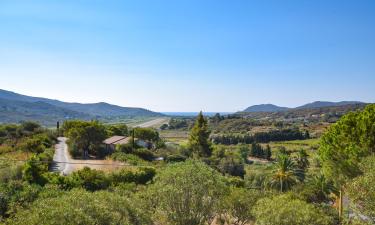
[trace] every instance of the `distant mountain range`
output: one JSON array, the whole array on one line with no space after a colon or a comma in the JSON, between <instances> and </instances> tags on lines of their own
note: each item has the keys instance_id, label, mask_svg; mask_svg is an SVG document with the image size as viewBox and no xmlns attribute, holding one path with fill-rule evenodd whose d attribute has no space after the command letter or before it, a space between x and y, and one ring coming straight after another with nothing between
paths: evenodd
<instances>
[{"instance_id":1,"label":"distant mountain range","mask_svg":"<svg viewBox=\"0 0 375 225\"><path fill-rule=\"evenodd\" d=\"M341 106L348 105L361 104L365 104L365 103L357 101L346 101L336 102L320 101L316 101L311 103L310 103L297 107L294 108L282 107L276 105L270 104L253 105L245 109L243 112L280 112L297 109L310 109L328 107Z\"/></svg>"},{"instance_id":2,"label":"distant mountain range","mask_svg":"<svg viewBox=\"0 0 375 225\"><path fill-rule=\"evenodd\" d=\"M78 119L88 120L92 119L107 120L118 118L133 117L150 117L163 116L162 114L141 108L123 107L102 102L87 104L62 102L62 101L45 98L34 97L18 94L13 92L0 89L0 123L16 123L21 121L30 120L38 121L45 125L55 124L57 120Z\"/></svg>"}]
</instances>

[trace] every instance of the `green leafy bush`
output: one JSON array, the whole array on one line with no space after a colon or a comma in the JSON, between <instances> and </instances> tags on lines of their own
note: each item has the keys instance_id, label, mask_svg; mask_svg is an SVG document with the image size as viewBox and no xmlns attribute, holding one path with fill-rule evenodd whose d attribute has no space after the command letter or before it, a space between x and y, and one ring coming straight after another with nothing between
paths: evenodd
<instances>
[{"instance_id":1,"label":"green leafy bush","mask_svg":"<svg viewBox=\"0 0 375 225\"><path fill-rule=\"evenodd\" d=\"M114 185L118 185L122 183L128 183L145 184L152 180L156 173L155 169L151 167L140 167L142 168L133 169L125 168L117 172L115 172L111 174L111 180Z\"/></svg>"},{"instance_id":2,"label":"green leafy bush","mask_svg":"<svg viewBox=\"0 0 375 225\"><path fill-rule=\"evenodd\" d=\"M291 225L289 224L298 225L304 225L308 224L321 225L331 225L335 224L334 218L328 216L323 210L312 204L309 204L301 200L292 197L288 195L280 195L267 198L260 199L253 210L256 220L256 225Z\"/></svg>"},{"instance_id":3,"label":"green leafy bush","mask_svg":"<svg viewBox=\"0 0 375 225\"><path fill-rule=\"evenodd\" d=\"M81 190L73 190L61 196L57 197L39 199L30 206L29 209L23 210L16 214L14 218L10 219L7 223L17 225L38 225L42 224L49 225L59 224L74 225L78 224L93 225L101 224L102 225L131 224L137 225L150 224L151 223L146 214L142 213L142 211L134 207L127 198L111 192L96 192L92 193Z\"/></svg>"},{"instance_id":4,"label":"green leafy bush","mask_svg":"<svg viewBox=\"0 0 375 225\"><path fill-rule=\"evenodd\" d=\"M143 148L139 149L134 150L133 154L136 155L141 158L148 161L152 161L155 157L153 152L147 149Z\"/></svg>"},{"instance_id":5,"label":"green leafy bush","mask_svg":"<svg viewBox=\"0 0 375 225\"><path fill-rule=\"evenodd\" d=\"M149 194L148 198L155 211L155 216L162 220L162 224L191 225L199 225L210 222L219 211L219 204L227 189L224 182L224 178L217 172L202 162L198 161L188 161L181 163L169 164L167 168L159 173L154 180L154 184L149 187Z\"/></svg>"}]
</instances>

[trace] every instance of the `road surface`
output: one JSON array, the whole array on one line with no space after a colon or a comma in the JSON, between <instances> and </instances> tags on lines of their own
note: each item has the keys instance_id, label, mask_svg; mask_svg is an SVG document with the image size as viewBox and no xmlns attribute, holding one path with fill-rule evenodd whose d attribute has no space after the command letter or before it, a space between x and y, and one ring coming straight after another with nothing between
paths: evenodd
<instances>
[{"instance_id":1,"label":"road surface","mask_svg":"<svg viewBox=\"0 0 375 225\"><path fill-rule=\"evenodd\" d=\"M53 160L53 164L50 170L54 172L59 172L66 175L74 171L87 167L94 169L103 170L112 170L116 169L120 167L127 166L128 164L110 160L80 160L72 159L69 153L67 143L66 145L67 138L63 137L59 137L58 142L55 147L55 152ZM149 121L136 125L136 127L140 127L144 128L149 127L160 127L164 123L168 122L169 118L158 118L153 120Z\"/></svg>"},{"instance_id":2,"label":"road surface","mask_svg":"<svg viewBox=\"0 0 375 225\"><path fill-rule=\"evenodd\" d=\"M142 123L135 126L136 127L146 128L147 127L155 127L157 128L161 126L162 124L167 123L168 123L169 119L170 118L158 118L156 119Z\"/></svg>"},{"instance_id":3,"label":"road surface","mask_svg":"<svg viewBox=\"0 0 375 225\"><path fill-rule=\"evenodd\" d=\"M116 169L120 167L126 166L127 164L115 161L109 160L80 160L72 159L69 153L67 144L66 143L67 138L63 137L58 137L58 143L55 147L55 152L53 160L53 164L51 170L54 172L59 172L65 175L69 174L74 171L87 167L94 169L101 170L108 170L108 171Z\"/></svg>"}]
</instances>

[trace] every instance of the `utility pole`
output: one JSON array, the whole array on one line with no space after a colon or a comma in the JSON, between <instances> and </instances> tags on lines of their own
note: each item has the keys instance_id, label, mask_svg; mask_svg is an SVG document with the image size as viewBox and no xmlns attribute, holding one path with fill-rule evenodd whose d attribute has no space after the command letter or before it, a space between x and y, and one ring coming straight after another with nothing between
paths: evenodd
<instances>
[{"instance_id":1,"label":"utility pole","mask_svg":"<svg viewBox=\"0 0 375 225\"><path fill-rule=\"evenodd\" d=\"M59 137L60 135L59 129L60 127L60 123L61 122L57 121L56 127L57 129L57 133Z\"/></svg>"}]
</instances>

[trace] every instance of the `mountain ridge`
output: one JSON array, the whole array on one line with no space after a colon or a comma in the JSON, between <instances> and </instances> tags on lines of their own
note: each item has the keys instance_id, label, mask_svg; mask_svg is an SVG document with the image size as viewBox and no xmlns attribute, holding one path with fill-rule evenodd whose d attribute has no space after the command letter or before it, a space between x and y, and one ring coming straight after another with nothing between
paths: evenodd
<instances>
[{"instance_id":1,"label":"mountain ridge","mask_svg":"<svg viewBox=\"0 0 375 225\"><path fill-rule=\"evenodd\" d=\"M64 102L59 100L46 98L29 96L20 94L10 91L0 89L0 116L1 114L0 122L11 122L16 123L22 120L37 120L44 124L51 121L61 120L70 119L82 119L86 120L91 119L105 119L119 117L152 117L163 116L163 114L145 109L133 107L124 107L103 102L93 103L78 103Z\"/></svg>"},{"instance_id":2,"label":"mountain ridge","mask_svg":"<svg viewBox=\"0 0 375 225\"><path fill-rule=\"evenodd\" d=\"M244 110L244 112L276 112L285 111L289 109L290 108L285 107L281 107L273 104L261 104L257 105L254 105L249 107Z\"/></svg>"},{"instance_id":3,"label":"mountain ridge","mask_svg":"<svg viewBox=\"0 0 375 225\"><path fill-rule=\"evenodd\" d=\"M361 104L366 104L366 103L358 101L341 101L337 102L325 101L313 101L315 102L308 103L297 107L291 108L287 107L283 107L272 104L264 104L254 105L249 107L242 111L243 112L278 112L291 110L298 109L310 109L327 107L340 106L348 105Z\"/></svg>"}]
</instances>

